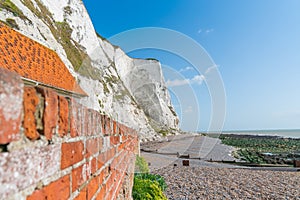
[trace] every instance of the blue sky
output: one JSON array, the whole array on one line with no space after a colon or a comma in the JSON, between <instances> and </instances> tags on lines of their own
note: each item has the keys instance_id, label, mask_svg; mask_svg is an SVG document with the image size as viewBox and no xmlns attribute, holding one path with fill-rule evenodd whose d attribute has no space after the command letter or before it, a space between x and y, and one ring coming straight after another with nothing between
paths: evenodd
<instances>
[{"instance_id":1,"label":"blue sky","mask_svg":"<svg viewBox=\"0 0 300 200\"><path fill-rule=\"evenodd\" d=\"M287 129L300 129L300 123L300 0L246 0L242 1L236 0L202 0L144 1L91 1L83 0L98 33L107 38L124 31L131 29L145 27L162 27L178 31L194 39L206 50L215 62L222 77L226 93L226 117L224 125L224 130ZM194 129L196 122L199 130L205 130L209 127L211 112L211 102L205 81L194 81L191 85L194 91L200 108L199 115L199 123L187 114L181 125L184 130ZM157 50L147 50L132 51L129 56L143 58L154 57L160 60L162 64L170 66L188 80L192 80L200 74L191 68L190 63L170 53ZM173 104L182 118L184 112L188 113L195 109L187 105L183 105L172 95Z\"/></svg>"}]
</instances>

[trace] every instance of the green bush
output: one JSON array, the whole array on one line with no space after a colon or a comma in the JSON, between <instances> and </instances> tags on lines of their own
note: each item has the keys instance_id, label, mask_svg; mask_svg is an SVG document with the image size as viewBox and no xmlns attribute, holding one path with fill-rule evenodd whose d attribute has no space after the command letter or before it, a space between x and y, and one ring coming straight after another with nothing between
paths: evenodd
<instances>
[{"instance_id":1,"label":"green bush","mask_svg":"<svg viewBox=\"0 0 300 200\"><path fill-rule=\"evenodd\" d=\"M150 174L146 173L147 174L143 174L139 173L141 174L135 174L135 177L140 179L149 180L153 182L157 182L159 187L162 191L166 191L164 190L168 187L167 186L164 179L159 175L154 174Z\"/></svg>"},{"instance_id":2,"label":"green bush","mask_svg":"<svg viewBox=\"0 0 300 200\"><path fill-rule=\"evenodd\" d=\"M135 176L134 179L134 184L132 194L133 199L136 200L167 200L167 199L164 195L160 187L159 188L159 184L157 181L153 181L149 179L144 179L138 176Z\"/></svg>"},{"instance_id":3,"label":"green bush","mask_svg":"<svg viewBox=\"0 0 300 200\"><path fill-rule=\"evenodd\" d=\"M135 165L135 170L136 172L134 178L134 183L132 192L132 196L134 200L167 200L163 193L167 186L163 178L159 175L149 174L149 169L148 164L144 158L137 155Z\"/></svg>"},{"instance_id":4,"label":"green bush","mask_svg":"<svg viewBox=\"0 0 300 200\"><path fill-rule=\"evenodd\" d=\"M135 167L136 165L135 171L139 173L149 173L149 169L148 164L144 158L139 156L136 157Z\"/></svg>"}]
</instances>

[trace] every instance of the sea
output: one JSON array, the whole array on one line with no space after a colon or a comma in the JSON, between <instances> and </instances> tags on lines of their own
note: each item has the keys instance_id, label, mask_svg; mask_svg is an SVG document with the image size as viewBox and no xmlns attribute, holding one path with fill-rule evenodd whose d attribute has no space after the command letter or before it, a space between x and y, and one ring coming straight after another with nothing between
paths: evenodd
<instances>
[{"instance_id":1,"label":"sea","mask_svg":"<svg viewBox=\"0 0 300 200\"><path fill-rule=\"evenodd\" d=\"M287 138L299 138L300 140L300 129L294 129L290 130L242 130L226 131L222 131L223 134L228 134L245 135L258 135L273 136L277 136Z\"/></svg>"}]
</instances>

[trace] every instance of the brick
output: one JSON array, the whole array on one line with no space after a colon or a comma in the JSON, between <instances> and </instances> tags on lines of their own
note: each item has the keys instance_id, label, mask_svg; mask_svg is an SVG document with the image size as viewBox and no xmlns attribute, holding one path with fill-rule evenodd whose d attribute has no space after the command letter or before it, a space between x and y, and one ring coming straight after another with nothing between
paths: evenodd
<instances>
[{"instance_id":1,"label":"brick","mask_svg":"<svg viewBox=\"0 0 300 200\"><path fill-rule=\"evenodd\" d=\"M6 144L19 139L20 137L19 133L21 125L21 116L23 108L23 83L20 77L15 73L2 68L0 68L0 144Z\"/></svg>"},{"instance_id":2,"label":"brick","mask_svg":"<svg viewBox=\"0 0 300 200\"><path fill-rule=\"evenodd\" d=\"M113 130L112 134L118 134L117 127L118 129L117 124L117 122L115 121L113 121L113 127L112 132Z\"/></svg>"},{"instance_id":3,"label":"brick","mask_svg":"<svg viewBox=\"0 0 300 200\"><path fill-rule=\"evenodd\" d=\"M114 157L116 153L116 148L113 148L109 149L109 150L105 152L105 157L106 161L107 161Z\"/></svg>"},{"instance_id":4,"label":"brick","mask_svg":"<svg viewBox=\"0 0 300 200\"><path fill-rule=\"evenodd\" d=\"M28 187L36 184L40 181L52 175L60 170L61 148L61 144L55 144L42 147L28 147L19 149L15 151L7 152L2 152L0 155L0 164L1 168L0 173L0 199L8 199L7 196L16 193L23 190Z\"/></svg>"},{"instance_id":5,"label":"brick","mask_svg":"<svg viewBox=\"0 0 300 200\"><path fill-rule=\"evenodd\" d=\"M110 143L111 145L115 145L119 144L120 140L120 137L118 136L110 136Z\"/></svg>"},{"instance_id":6,"label":"brick","mask_svg":"<svg viewBox=\"0 0 300 200\"><path fill-rule=\"evenodd\" d=\"M123 143L119 145L118 148L118 152L120 152L124 150L125 144Z\"/></svg>"},{"instance_id":7,"label":"brick","mask_svg":"<svg viewBox=\"0 0 300 200\"><path fill-rule=\"evenodd\" d=\"M102 131L101 131L103 134L104 136L106 133L106 116L104 115L100 115L101 121Z\"/></svg>"},{"instance_id":8,"label":"brick","mask_svg":"<svg viewBox=\"0 0 300 200\"><path fill-rule=\"evenodd\" d=\"M50 89L46 89L42 88L44 89L39 89L39 90L42 94L45 100L44 120L44 132L46 139L51 140L53 135L55 132L58 120L58 98L57 93Z\"/></svg>"},{"instance_id":9,"label":"brick","mask_svg":"<svg viewBox=\"0 0 300 200\"><path fill-rule=\"evenodd\" d=\"M51 183L40 190L37 190L33 192L33 194L28 197L27 196L27 200L34 200L45 199L49 200L64 199L68 199L70 196L70 179L69 175L66 175L58 180Z\"/></svg>"},{"instance_id":10,"label":"brick","mask_svg":"<svg viewBox=\"0 0 300 200\"><path fill-rule=\"evenodd\" d=\"M106 154L102 153L98 155L97 160L97 169L100 169L104 164L106 162L105 155Z\"/></svg>"},{"instance_id":11,"label":"brick","mask_svg":"<svg viewBox=\"0 0 300 200\"><path fill-rule=\"evenodd\" d=\"M111 135L112 134L111 121L111 120L108 116L106 119L106 128L105 135Z\"/></svg>"},{"instance_id":12,"label":"brick","mask_svg":"<svg viewBox=\"0 0 300 200\"><path fill-rule=\"evenodd\" d=\"M90 127L89 122L89 113L87 108L86 107L82 107L82 123L83 121L82 128L82 135L90 135L88 134L89 130L89 125Z\"/></svg>"},{"instance_id":13,"label":"brick","mask_svg":"<svg viewBox=\"0 0 300 200\"><path fill-rule=\"evenodd\" d=\"M99 112L96 112L95 117L95 134L98 135L104 135L102 134L102 130L101 127L102 129L101 120L101 116Z\"/></svg>"},{"instance_id":14,"label":"brick","mask_svg":"<svg viewBox=\"0 0 300 200\"><path fill-rule=\"evenodd\" d=\"M82 129L81 131L82 126L81 122L82 122L81 118L82 114L81 105L77 103L74 99L71 99L70 113L70 133L71 137L76 137L80 135L81 135Z\"/></svg>"},{"instance_id":15,"label":"brick","mask_svg":"<svg viewBox=\"0 0 300 200\"><path fill-rule=\"evenodd\" d=\"M86 172L87 178L89 178L96 172L97 168L97 160L98 159L94 158L93 159L86 163Z\"/></svg>"},{"instance_id":16,"label":"brick","mask_svg":"<svg viewBox=\"0 0 300 200\"><path fill-rule=\"evenodd\" d=\"M99 187L99 176L95 176L97 177L93 177L89 183L87 187L87 200L93 199L92 198L98 189Z\"/></svg>"},{"instance_id":17,"label":"brick","mask_svg":"<svg viewBox=\"0 0 300 200\"><path fill-rule=\"evenodd\" d=\"M59 128L58 132L61 137L65 136L68 132L69 128L69 108L67 99L65 97L59 96L59 120L58 125L59 123Z\"/></svg>"},{"instance_id":18,"label":"brick","mask_svg":"<svg viewBox=\"0 0 300 200\"><path fill-rule=\"evenodd\" d=\"M87 180L87 176L85 166L83 165L79 166L81 167L77 167L77 168L72 170L72 192L76 191L75 190L79 189L80 186Z\"/></svg>"},{"instance_id":19,"label":"brick","mask_svg":"<svg viewBox=\"0 0 300 200\"><path fill-rule=\"evenodd\" d=\"M74 198L74 200L86 200L87 198L87 191L86 187L82 189L77 197Z\"/></svg>"},{"instance_id":20,"label":"brick","mask_svg":"<svg viewBox=\"0 0 300 200\"><path fill-rule=\"evenodd\" d=\"M105 196L106 190L106 185L102 185L102 187L100 191L97 195L96 200L103 200Z\"/></svg>"},{"instance_id":21,"label":"brick","mask_svg":"<svg viewBox=\"0 0 300 200\"><path fill-rule=\"evenodd\" d=\"M64 169L82 160L83 160L84 154L84 145L82 141L77 141L79 142L67 143L63 143L61 149L62 153L61 154L61 169Z\"/></svg>"},{"instance_id":22,"label":"brick","mask_svg":"<svg viewBox=\"0 0 300 200\"><path fill-rule=\"evenodd\" d=\"M96 125L95 123L96 119L96 111L92 109L90 109L88 110L89 116L89 126L88 135L95 135L96 133L96 127L95 129Z\"/></svg>"},{"instance_id":23,"label":"brick","mask_svg":"<svg viewBox=\"0 0 300 200\"><path fill-rule=\"evenodd\" d=\"M105 177L104 174L104 170L102 170L99 175L99 182L100 184L104 182Z\"/></svg>"},{"instance_id":24,"label":"brick","mask_svg":"<svg viewBox=\"0 0 300 200\"><path fill-rule=\"evenodd\" d=\"M116 191L115 194L115 198L117 198L118 194L119 194L121 189L122 189L122 182L123 184L122 180L122 178L117 186L116 190L114 191Z\"/></svg>"},{"instance_id":25,"label":"brick","mask_svg":"<svg viewBox=\"0 0 300 200\"><path fill-rule=\"evenodd\" d=\"M31 87L25 87L24 90L24 100L23 104L24 108L24 119L23 121L24 133L26 137L32 140L35 140L39 138L39 134L37 130L36 123L35 114L37 106L39 102L39 99L36 92L35 88Z\"/></svg>"},{"instance_id":26,"label":"brick","mask_svg":"<svg viewBox=\"0 0 300 200\"><path fill-rule=\"evenodd\" d=\"M99 139L97 138L92 138L94 139L90 139L86 141L86 158L87 158L97 153L98 151L99 153Z\"/></svg>"},{"instance_id":27,"label":"brick","mask_svg":"<svg viewBox=\"0 0 300 200\"><path fill-rule=\"evenodd\" d=\"M123 125L119 123L118 126L118 133L119 135L123 135Z\"/></svg>"}]
</instances>

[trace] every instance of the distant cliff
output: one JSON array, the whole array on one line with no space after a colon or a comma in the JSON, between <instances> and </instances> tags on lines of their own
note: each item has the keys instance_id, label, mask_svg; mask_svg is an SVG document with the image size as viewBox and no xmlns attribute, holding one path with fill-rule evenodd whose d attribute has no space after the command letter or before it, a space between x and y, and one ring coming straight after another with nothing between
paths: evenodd
<instances>
[{"instance_id":1,"label":"distant cliff","mask_svg":"<svg viewBox=\"0 0 300 200\"><path fill-rule=\"evenodd\" d=\"M0 20L16 30L52 49L57 53L88 96L79 100L83 105L106 114L117 120L138 131L141 139L153 139L158 138L160 134L178 133L178 118L171 103L169 94L164 81L160 64L157 60L147 60L133 59L129 57L118 47L112 45L108 41L97 35L89 16L81 0L4 0L0 2L1 9L0 14Z\"/></svg>"}]
</instances>

